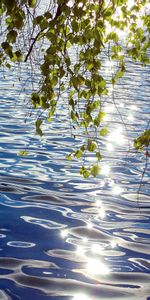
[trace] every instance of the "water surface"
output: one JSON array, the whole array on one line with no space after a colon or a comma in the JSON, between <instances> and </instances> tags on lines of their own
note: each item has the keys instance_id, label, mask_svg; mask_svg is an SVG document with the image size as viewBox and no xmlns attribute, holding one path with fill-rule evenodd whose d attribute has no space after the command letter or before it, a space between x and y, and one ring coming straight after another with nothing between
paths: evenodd
<instances>
[{"instance_id":1,"label":"water surface","mask_svg":"<svg viewBox=\"0 0 150 300\"><path fill-rule=\"evenodd\" d=\"M137 64L128 63L128 71L123 81L115 88L113 101L111 91L109 101L103 105L108 113L108 123L111 129L109 142L101 141L104 158L102 162L102 173L98 178L82 179L79 174L79 161L67 162L65 157L77 143L82 141L82 137L78 136L76 141L71 137L70 126L64 104L62 103L53 124L45 125L43 138L39 138L35 133L34 122L34 112L31 117L27 117L31 110L24 96L28 97L30 93L30 75L28 69L24 68L22 70L26 91L21 89L22 83L15 76L14 70L5 73L1 71L0 92L1 96L0 107L0 228L0 299L33 299L40 300L50 299L59 300L67 300L130 299L150 299L150 192L149 163L147 167L138 198L137 193L146 161L146 157L132 150L132 141L135 136L147 127L150 114L150 94L148 78L149 74L149 67L143 68ZM19 156L18 152L27 147L28 157ZM92 156L86 159L91 160Z\"/></svg>"}]
</instances>

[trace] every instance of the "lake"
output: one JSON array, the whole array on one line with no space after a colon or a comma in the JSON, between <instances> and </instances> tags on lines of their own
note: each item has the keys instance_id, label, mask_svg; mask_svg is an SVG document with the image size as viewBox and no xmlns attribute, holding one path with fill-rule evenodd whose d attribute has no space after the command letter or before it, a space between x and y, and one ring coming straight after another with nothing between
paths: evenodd
<instances>
[{"instance_id":1,"label":"lake","mask_svg":"<svg viewBox=\"0 0 150 300\"><path fill-rule=\"evenodd\" d=\"M80 161L67 161L65 157L78 143L82 142L82 136L77 136L76 141L71 137L70 128L64 101L62 102L53 123L43 125L44 134L41 138L35 134L34 119L36 111L30 117L31 109L28 100L31 89L31 82L35 79L30 77L30 70L23 66L21 73L22 80L18 81L18 71L14 69L0 72L0 92L1 96L0 107L0 199L0 299L27 300L33 299L40 300L52 299L57 300L88 300L111 299L146 300L150 299L150 191L149 162L144 154L136 152L133 148L133 139L147 127L150 115L150 108L149 67L142 68L139 64L133 64L129 61L126 75L115 88L113 100L110 87L110 98L103 105L108 116L105 122L110 127L109 142L106 138L101 141L101 146L104 157L101 164L102 168L101 174L96 178L83 179L79 174ZM27 148L28 153L26 157L18 155L19 151ZM94 159L90 155L86 161ZM112 67L106 62L107 68Z\"/></svg>"}]
</instances>

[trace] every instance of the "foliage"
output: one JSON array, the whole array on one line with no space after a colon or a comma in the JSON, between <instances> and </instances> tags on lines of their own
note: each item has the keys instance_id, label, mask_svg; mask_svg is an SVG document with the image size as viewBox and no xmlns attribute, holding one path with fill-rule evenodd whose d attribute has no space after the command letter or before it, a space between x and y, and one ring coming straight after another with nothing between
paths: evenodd
<instances>
[{"instance_id":1,"label":"foliage","mask_svg":"<svg viewBox=\"0 0 150 300\"><path fill-rule=\"evenodd\" d=\"M146 8L149 1L143 0L136 1L118 0L107 1L103 0L78 0L74 1L64 0L50 0L43 14L38 14L41 2L34 0L0 0L0 9L1 23L3 27L0 57L0 64L11 68L11 63L23 61L26 62L32 60L34 51L38 48L41 59L40 70L42 78L40 82L38 91L33 91L31 99L34 108L40 108L47 113L47 121L51 122L59 101L63 96L64 90L68 94L68 105L72 129L77 130L81 129L84 133L86 137L83 144L72 154L68 155L68 159L76 158L79 159L83 158L83 165L80 172L85 178L91 175L96 176L100 171L99 162L102 158L98 140L108 134L108 130L105 126L104 120L105 114L102 110L101 99L108 96L108 84L114 85L117 80L123 76L126 70L126 56L131 57L133 61L140 61L142 65L149 63L147 51L149 47L150 17ZM115 61L115 68L109 83L107 78L103 75L103 61L107 53L107 59ZM135 140L135 147L138 149L149 144L149 131ZM86 167L84 163L84 158L87 153L94 153L97 161L94 165ZM38 116L35 125L37 134L42 135L42 116ZM25 38L25 45L29 41L27 47L22 43ZM125 35L124 41L119 37ZM40 42L45 46L39 48ZM75 60L72 59L72 53L74 54Z\"/></svg>"},{"instance_id":2,"label":"foliage","mask_svg":"<svg viewBox=\"0 0 150 300\"><path fill-rule=\"evenodd\" d=\"M150 142L150 129L149 129L145 131L141 134L141 136L136 139L135 138L134 145L137 150L143 150L149 146Z\"/></svg>"}]
</instances>

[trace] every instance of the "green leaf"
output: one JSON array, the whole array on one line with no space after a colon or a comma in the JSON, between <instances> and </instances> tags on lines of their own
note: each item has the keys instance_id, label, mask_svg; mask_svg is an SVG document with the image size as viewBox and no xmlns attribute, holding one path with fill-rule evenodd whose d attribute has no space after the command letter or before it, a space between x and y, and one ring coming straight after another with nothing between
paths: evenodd
<instances>
[{"instance_id":1,"label":"green leaf","mask_svg":"<svg viewBox=\"0 0 150 300\"><path fill-rule=\"evenodd\" d=\"M106 112L99 112L97 116L95 117L94 121L94 125L98 127L106 114L104 113Z\"/></svg>"},{"instance_id":2,"label":"green leaf","mask_svg":"<svg viewBox=\"0 0 150 300\"><path fill-rule=\"evenodd\" d=\"M32 92L31 100L34 106L35 106L40 104L40 97L38 93L34 92L33 94Z\"/></svg>"},{"instance_id":3,"label":"green leaf","mask_svg":"<svg viewBox=\"0 0 150 300\"><path fill-rule=\"evenodd\" d=\"M16 59L19 63L20 62L22 61L22 55L21 51L18 50L14 53L16 57Z\"/></svg>"},{"instance_id":4,"label":"green leaf","mask_svg":"<svg viewBox=\"0 0 150 300\"><path fill-rule=\"evenodd\" d=\"M145 131L138 137L138 138L134 140L134 147L138 150L144 150L144 147L148 147L150 143L150 129L149 129Z\"/></svg>"},{"instance_id":5,"label":"green leaf","mask_svg":"<svg viewBox=\"0 0 150 300\"><path fill-rule=\"evenodd\" d=\"M83 153L81 150L77 150L74 154L75 157L79 159L80 158L82 157Z\"/></svg>"},{"instance_id":6,"label":"green leaf","mask_svg":"<svg viewBox=\"0 0 150 300\"><path fill-rule=\"evenodd\" d=\"M99 174L100 170L99 166L96 164L92 166L90 170L92 176L93 175L95 177Z\"/></svg>"},{"instance_id":7,"label":"green leaf","mask_svg":"<svg viewBox=\"0 0 150 300\"><path fill-rule=\"evenodd\" d=\"M91 152L94 152L97 147L97 143L93 141L90 139L88 139L87 150Z\"/></svg>"},{"instance_id":8,"label":"green leaf","mask_svg":"<svg viewBox=\"0 0 150 300\"><path fill-rule=\"evenodd\" d=\"M113 8L111 7L107 9L106 10L104 13L104 18L109 19L109 18L113 13Z\"/></svg>"},{"instance_id":9,"label":"green leaf","mask_svg":"<svg viewBox=\"0 0 150 300\"><path fill-rule=\"evenodd\" d=\"M26 157L28 153L27 152L26 150L20 150L18 153L19 156L23 156Z\"/></svg>"},{"instance_id":10,"label":"green leaf","mask_svg":"<svg viewBox=\"0 0 150 300\"><path fill-rule=\"evenodd\" d=\"M71 154L70 154L66 156L66 159L70 161L72 160L72 158Z\"/></svg>"},{"instance_id":11,"label":"green leaf","mask_svg":"<svg viewBox=\"0 0 150 300\"><path fill-rule=\"evenodd\" d=\"M98 160L98 161L102 160L102 156L100 152L96 152L96 156Z\"/></svg>"},{"instance_id":12,"label":"green leaf","mask_svg":"<svg viewBox=\"0 0 150 300\"><path fill-rule=\"evenodd\" d=\"M71 111L71 118L73 122L77 121L77 117L76 113L72 110Z\"/></svg>"},{"instance_id":13,"label":"green leaf","mask_svg":"<svg viewBox=\"0 0 150 300\"><path fill-rule=\"evenodd\" d=\"M43 18L43 16L37 16L34 20L34 21L36 24L40 24L42 22Z\"/></svg>"},{"instance_id":14,"label":"green leaf","mask_svg":"<svg viewBox=\"0 0 150 300\"><path fill-rule=\"evenodd\" d=\"M52 18L52 14L48 11L44 13L44 15L46 18L47 19L51 19Z\"/></svg>"},{"instance_id":15,"label":"green leaf","mask_svg":"<svg viewBox=\"0 0 150 300\"><path fill-rule=\"evenodd\" d=\"M105 88L106 86L106 81L105 80L101 80L98 85L100 86L98 87Z\"/></svg>"},{"instance_id":16,"label":"green leaf","mask_svg":"<svg viewBox=\"0 0 150 300\"><path fill-rule=\"evenodd\" d=\"M28 0L28 3L31 8L33 8L36 4L37 0Z\"/></svg>"},{"instance_id":17,"label":"green leaf","mask_svg":"<svg viewBox=\"0 0 150 300\"><path fill-rule=\"evenodd\" d=\"M4 50L10 49L9 48L10 46L8 42L3 42L1 45Z\"/></svg>"},{"instance_id":18,"label":"green leaf","mask_svg":"<svg viewBox=\"0 0 150 300\"><path fill-rule=\"evenodd\" d=\"M12 66L8 63L7 62L6 66L9 70L11 67Z\"/></svg>"},{"instance_id":19,"label":"green leaf","mask_svg":"<svg viewBox=\"0 0 150 300\"><path fill-rule=\"evenodd\" d=\"M86 178L88 178L90 175L89 171L87 170L86 169L83 173L83 177Z\"/></svg>"},{"instance_id":20,"label":"green leaf","mask_svg":"<svg viewBox=\"0 0 150 300\"><path fill-rule=\"evenodd\" d=\"M7 40L12 43L15 43L16 41L17 36L17 34L18 36L17 31L13 30L10 30L7 35Z\"/></svg>"},{"instance_id":21,"label":"green leaf","mask_svg":"<svg viewBox=\"0 0 150 300\"><path fill-rule=\"evenodd\" d=\"M72 107L73 111L75 107L75 102L72 97L69 101L69 105Z\"/></svg>"},{"instance_id":22,"label":"green leaf","mask_svg":"<svg viewBox=\"0 0 150 300\"><path fill-rule=\"evenodd\" d=\"M104 128L100 130L100 136L106 136L109 132L110 131L106 128Z\"/></svg>"},{"instance_id":23,"label":"green leaf","mask_svg":"<svg viewBox=\"0 0 150 300\"><path fill-rule=\"evenodd\" d=\"M82 174L84 178L88 178L90 176L90 172L83 166L84 167L81 167L80 172L81 176Z\"/></svg>"},{"instance_id":24,"label":"green leaf","mask_svg":"<svg viewBox=\"0 0 150 300\"><path fill-rule=\"evenodd\" d=\"M35 123L36 129L36 133L41 136L43 135L42 131L40 127L42 123L42 120L41 119L37 119Z\"/></svg>"}]
</instances>

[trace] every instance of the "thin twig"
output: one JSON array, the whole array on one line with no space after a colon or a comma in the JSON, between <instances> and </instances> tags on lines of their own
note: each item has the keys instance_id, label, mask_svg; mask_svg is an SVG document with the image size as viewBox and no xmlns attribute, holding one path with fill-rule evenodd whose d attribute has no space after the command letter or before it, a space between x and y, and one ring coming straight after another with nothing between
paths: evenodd
<instances>
[{"instance_id":1,"label":"thin twig","mask_svg":"<svg viewBox=\"0 0 150 300\"><path fill-rule=\"evenodd\" d=\"M40 30L34 39L32 43L26 56L24 62L27 62L28 58L30 55L32 51L33 47L37 40L39 36L45 29L45 28L41 30Z\"/></svg>"},{"instance_id":2,"label":"thin twig","mask_svg":"<svg viewBox=\"0 0 150 300\"><path fill-rule=\"evenodd\" d=\"M33 47L35 44L38 38L42 32L46 29L47 29L47 27L43 27L45 28L41 29L33 40L32 44L31 45L25 58L24 62L27 62L28 58L30 55L32 51ZM64 1L63 3L58 6L55 16L52 20L53 21L57 20L57 18L61 15L62 11L63 8L67 1Z\"/></svg>"}]
</instances>

